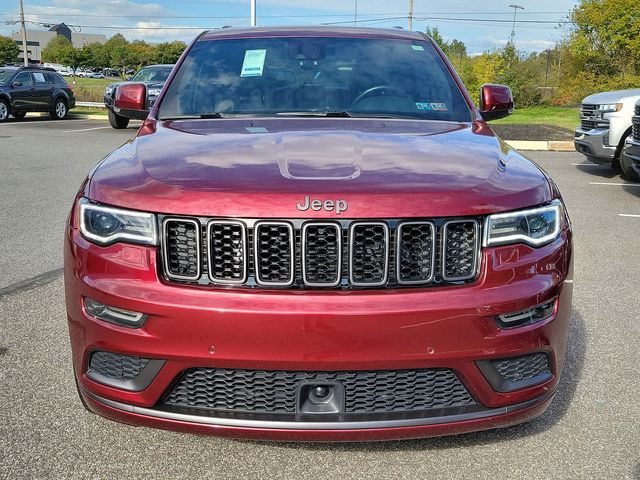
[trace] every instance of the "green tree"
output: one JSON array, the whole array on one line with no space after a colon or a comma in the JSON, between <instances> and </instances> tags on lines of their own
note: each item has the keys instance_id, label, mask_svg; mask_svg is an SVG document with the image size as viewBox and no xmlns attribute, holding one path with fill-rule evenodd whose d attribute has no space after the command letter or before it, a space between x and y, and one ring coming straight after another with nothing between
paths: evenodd
<instances>
[{"instance_id":1,"label":"green tree","mask_svg":"<svg viewBox=\"0 0 640 480\"><path fill-rule=\"evenodd\" d=\"M70 41L65 37L61 35L57 35L42 49L42 61L49 63L57 63L68 66L72 66L74 63L74 49Z\"/></svg>"},{"instance_id":2,"label":"green tree","mask_svg":"<svg viewBox=\"0 0 640 480\"><path fill-rule=\"evenodd\" d=\"M171 64L176 63L180 56L186 48L186 44L181 41L160 43L155 46L154 63Z\"/></svg>"},{"instance_id":3,"label":"green tree","mask_svg":"<svg viewBox=\"0 0 640 480\"><path fill-rule=\"evenodd\" d=\"M0 63L5 63L7 64L14 63L18 60L18 56L20 52L20 49L16 43L11 37L5 36L0 36Z\"/></svg>"},{"instance_id":4,"label":"green tree","mask_svg":"<svg viewBox=\"0 0 640 480\"><path fill-rule=\"evenodd\" d=\"M631 73L640 74L640 2L636 0L582 0L579 5L575 7L571 15L571 20L575 23L576 28L572 35L569 47L577 62L587 66L591 71L608 75Z\"/></svg>"},{"instance_id":5,"label":"green tree","mask_svg":"<svg viewBox=\"0 0 640 480\"><path fill-rule=\"evenodd\" d=\"M113 36L104 44L104 48L108 55L110 66L116 68L126 68L128 65L128 49L129 43L122 34L118 33Z\"/></svg>"}]
</instances>

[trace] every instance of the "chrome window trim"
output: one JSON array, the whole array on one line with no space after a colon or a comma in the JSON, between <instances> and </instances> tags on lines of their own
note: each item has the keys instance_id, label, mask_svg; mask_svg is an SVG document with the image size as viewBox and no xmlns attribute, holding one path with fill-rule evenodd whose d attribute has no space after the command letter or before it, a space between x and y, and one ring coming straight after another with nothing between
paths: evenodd
<instances>
[{"instance_id":1,"label":"chrome window trim","mask_svg":"<svg viewBox=\"0 0 640 480\"><path fill-rule=\"evenodd\" d=\"M386 284L388 280L389 258L389 248L390 238L389 227L387 223L378 221L370 222L365 221L361 222L356 221L351 224L349 230L349 281L351 285L360 286L381 286ZM385 233L385 258L383 279L379 282L357 282L353 280L353 249L354 237L353 232L356 227L361 226L368 226L366 225L383 226Z\"/></svg>"},{"instance_id":2,"label":"chrome window trim","mask_svg":"<svg viewBox=\"0 0 640 480\"><path fill-rule=\"evenodd\" d=\"M254 266L254 274L255 280L258 285L273 286L289 286L293 284L295 280L295 232L291 223L283 221L259 221L254 224L253 233ZM258 257L258 250L256 247L256 240L261 226L286 226L289 232L290 258L290 276L288 282L283 282L263 281L260 277L260 273Z\"/></svg>"},{"instance_id":3,"label":"chrome window trim","mask_svg":"<svg viewBox=\"0 0 640 480\"><path fill-rule=\"evenodd\" d=\"M301 239L302 273L304 285L314 287L335 287L341 284L342 276L342 229L340 225L334 222L315 222L307 222L302 226ZM330 283L316 282L311 282L307 280L306 262L307 236L307 229L311 226L317 226L334 227L336 230L338 255L337 266L337 277L335 281Z\"/></svg>"},{"instance_id":4,"label":"chrome window trim","mask_svg":"<svg viewBox=\"0 0 640 480\"><path fill-rule=\"evenodd\" d=\"M162 226L162 245L164 273L169 279L186 280L192 281L197 280L201 277L201 263L202 259L201 244L201 226L199 222L192 219L180 217L167 217L163 219ZM195 276L191 276L175 275L170 272L168 261L167 240L167 224L170 222L176 222L191 223L196 226L196 239L197 261L196 265L197 271Z\"/></svg>"},{"instance_id":5,"label":"chrome window trim","mask_svg":"<svg viewBox=\"0 0 640 480\"><path fill-rule=\"evenodd\" d=\"M247 227L243 222L236 220L220 220L212 219L207 224L207 271L209 278L213 283L227 285L240 285L245 283L248 278L248 254ZM212 256L211 229L213 225L237 225L241 227L242 231L243 259L243 275L241 279L237 280L219 279L215 277L212 272Z\"/></svg>"},{"instance_id":6,"label":"chrome window trim","mask_svg":"<svg viewBox=\"0 0 640 480\"><path fill-rule=\"evenodd\" d=\"M443 280L448 281L463 281L475 278L478 274L481 255L480 254L480 226L478 221L474 219L459 219L455 220L445 221L442 226L441 264L442 268L441 272ZM472 274L464 276L450 276L446 275L447 257L446 258L447 232L450 224L473 223L474 229L474 247L473 251L474 257L473 263L474 267Z\"/></svg>"},{"instance_id":7,"label":"chrome window trim","mask_svg":"<svg viewBox=\"0 0 640 480\"><path fill-rule=\"evenodd\" d=\"M434 223L429 221L405 221L398 224L396 228L396 250L395 254L396 276L396 281L402 285L415 285L431 283L435 277L436 263L435 265L436 257L436 228ZM429 225L431 229L432 239L431 270L431 274L429 278L424 280L415 280L409 281L401 280L400 269L400 248L402 228L407 225Z\"/></svg>"}]
</instances>

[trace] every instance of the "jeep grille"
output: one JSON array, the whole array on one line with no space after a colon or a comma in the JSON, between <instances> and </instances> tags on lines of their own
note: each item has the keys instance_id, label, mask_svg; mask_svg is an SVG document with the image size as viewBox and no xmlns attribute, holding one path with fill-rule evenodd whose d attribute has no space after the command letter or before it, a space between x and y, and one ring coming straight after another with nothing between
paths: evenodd
<instances>
[{"instance_id":1,"label":"jeep grille","mask_svg":"<svg viewBox=\"0 0 640 480\"><path fill-rule=\"evenodd\" d=\"M204 285L233 285L251 288L361 288L435 285L466 283L477 278L480 264L480 222L475 219L445 219L368 221L352 220L327 221L279 220L184 218L167 217L162 219L163 230L162 247L164 277L171 281Z\"/></svg>"}]
</instances>

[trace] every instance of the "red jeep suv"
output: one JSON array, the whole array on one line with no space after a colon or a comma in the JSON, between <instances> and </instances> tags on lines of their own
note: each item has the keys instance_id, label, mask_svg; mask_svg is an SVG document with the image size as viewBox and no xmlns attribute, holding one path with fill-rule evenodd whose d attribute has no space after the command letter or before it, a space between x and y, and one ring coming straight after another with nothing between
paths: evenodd
<instances>
[{"instance_id":1,"label":"red jeep suv","mask_svg":"<svg viewBox=\"0 0 640 480\"><path fill-rule=\"evenodd\" d=\"M78 391L88 410L130 424L254 439L328 441L397 439L457 433L511 425L540 416L552 401L561 371L571 310L572 280L571 226L558 189L544 171L497 138L484 121L510 114L514 105L508 87L483 85L477 109L439 46L423 34L396 30L326 28L226 29L206 32L197 37L180 59L137 136L99 162L82 185L69 217L65 239L66 306ZM134 109L145 103L143 84L122 85L121 100Z\"/></svg>"}]
</instances>

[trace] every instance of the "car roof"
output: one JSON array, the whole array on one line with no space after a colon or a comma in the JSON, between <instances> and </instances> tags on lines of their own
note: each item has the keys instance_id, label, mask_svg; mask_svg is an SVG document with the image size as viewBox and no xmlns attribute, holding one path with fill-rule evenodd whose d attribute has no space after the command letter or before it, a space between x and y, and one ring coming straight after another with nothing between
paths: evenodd
<instances>
[{"instance_id":1,"label":"car roof","mask_svg":"<svg viewBox=\"0 0 640 480\"><path fill-rule=\"evenodd\" d=\"M400 29L365 28L361 27L311 26L305 27L291 26L289 27L265 27L243 28L225 28L207 31L202 34L200 40L209 40L221 38L234 38L279 37L283 36L292 37L315 37L319 36L332 37L358 37L400 39L419 41L424 41L427 37L422 33Z\"/></svg>"},{"instance_id":2,"label":"car roof","mask_svg":"<svg viewBox=\"0 0 640 480\"><path fill-rule=\"evenodd\" d=\"M153 65L148 65L144 67L140 68L142 69L144 68L157 67L163 67L172 68L176 65L172 64L155 64Z\"/></svg>"}]
</instances>

